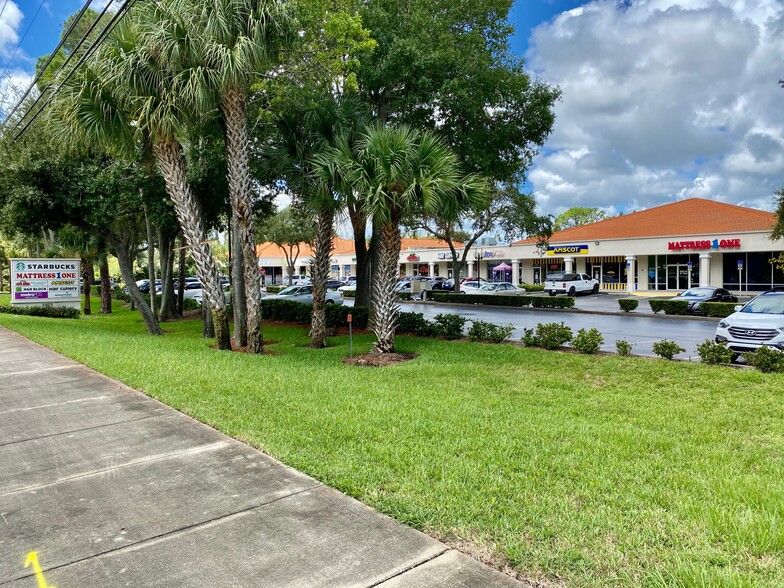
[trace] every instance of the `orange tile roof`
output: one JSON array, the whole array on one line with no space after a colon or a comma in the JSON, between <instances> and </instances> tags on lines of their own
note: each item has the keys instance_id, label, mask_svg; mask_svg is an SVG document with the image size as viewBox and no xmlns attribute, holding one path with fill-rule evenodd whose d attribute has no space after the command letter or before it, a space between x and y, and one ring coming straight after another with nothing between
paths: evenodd
<instances>
[{"instance_id":1,"label":"orange tile roof","mask_svg":"<svg viewBox=\"0 0 784 588\"><path fill-rule=\"evenodd\" d=\"M641 211L610 218L590 224L558 231L553 234L549 241L557 243L591 240L700 235L719 235L743 232L770 231L775 224L777 218L775 213L698 198L692 198ZM513 244L527 244L535 242L535 239L527 239Z\"/></svg>"},{"instance_id":2,"label":"orange tile roof","mask_svg":"<svg viewBox=\"0 0 784 588\"><path fill-rule=\"evenodd\" d=\"M445 248L449 246L444 242L436 239L420 238L403 238L401 244L401 251L412 249ZM283 250L273 243L267 242L257 245L256 250L257 257L278 258L285 258ZM343 239L336 236L333 240L333 255L346 254L354 254L355 251L353 239ZM300 246L299 259L306 259L313 256L314 252L309 244L303 243ZM462 243L456 243L456 247L462 247Z\"/></svg>"}]
</instances>

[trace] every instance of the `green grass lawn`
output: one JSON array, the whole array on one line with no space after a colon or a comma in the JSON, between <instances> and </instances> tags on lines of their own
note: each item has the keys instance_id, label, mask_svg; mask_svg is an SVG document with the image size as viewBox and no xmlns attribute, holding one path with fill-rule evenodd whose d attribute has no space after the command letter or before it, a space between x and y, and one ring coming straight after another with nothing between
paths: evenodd
<instances>
[{"instance_id":1,"label":"green grass lawn","mask_svg":"<svg viewBox=\"0 0 784 588\"><path fill-rule=\"evenodd\" d=\"M382 369L344 366L339 359L348 354L348 339L338 336L326 350L307 349L307 330L272 326L264 330L272 354L259 357L213 350L200 336L198 321L166 323L164 338L147 336L138 315L117 306L115 315L66 320L0 315L0 323L140 390L266 452L385 513L447 541L493 555L497 566L509 565L522 577L580 587L612 586L771 587L784 584L784 376L651 359L585 356L520 348L399 337L399 350L420 354L414 361ZM371 336L355 337L355 349L369 350Z\"/></svg>"}]
</instances>

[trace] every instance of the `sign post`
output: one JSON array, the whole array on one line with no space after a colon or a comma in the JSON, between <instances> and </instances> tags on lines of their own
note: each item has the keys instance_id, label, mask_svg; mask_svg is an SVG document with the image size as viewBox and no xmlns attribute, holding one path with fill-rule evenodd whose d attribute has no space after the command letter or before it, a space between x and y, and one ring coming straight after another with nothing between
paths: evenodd
<instances>
[{"instance_id":1,"label":"sign post","mask_svg":"<svg viewBox=\"0 0 784 588\"><path fill-rule=\"evenodd\" d=\"M351 313L348 313L347 318L347 319L349 330L350 353L350 358L353 357L353 335L352 328L353 318Z\"/></svg>"},{"instance_id":2,"label":"sign post","mask_svg":"<svg viewBox=\"0 0 784 588\"><path fill-rule=\"evenodd\" d=\"M61 306L81 309L80 288L80 259L57 259L53 258L35 259L26 259L14 258L10 260L11 278L11 304L23 306Z\"/></svg>"},{"instance_id":3,"label":"sign post","mask_svg":"<svg viewBox=\"0 0 784 588\"><path fill-rule=\"evenodd\" d=\"M688 261L687 264L687 289L691 289L692 285L692 271L693 265L692 261Z\"/></svg>"},{"instance_id":4,"label":"sign post","mask_svg":"<svg viewBox=\"0 0 784 588\"><path fill-rule=\"evenodd\" d=\"M743 260L739 259L737 262L737 264L739 275L739 292L743 291L742 275L743 267Z\"/></svg>"}]
</instances>

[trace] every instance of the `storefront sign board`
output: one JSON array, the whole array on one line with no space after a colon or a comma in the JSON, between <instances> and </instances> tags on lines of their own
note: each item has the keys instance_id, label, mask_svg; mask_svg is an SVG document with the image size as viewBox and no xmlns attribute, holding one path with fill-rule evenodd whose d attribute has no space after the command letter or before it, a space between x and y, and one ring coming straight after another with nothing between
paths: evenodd
<instances>
[{"instance_id":1,"label":"storefront sign board","mask_svg":"<svg viewBox=\"0 0 784 588\"><path fill-rule=\"evenodd\" d=\"M547 248L546 255L588 255L589 249L587 244L571 244L569 245L552 245Z\"/></svg>"},{"instance_id":2,"label":"storefront sign board","mask_svg":"<svg viewBox=\"0 0 784 588\"><path fill-rule=\"evenodd\" d=\"M76 308L81 308L80 294L80 259L23 259L15 258L10 260L11 280L11 304L18 305L65 306Z\"/></svg>"}]
</instances>

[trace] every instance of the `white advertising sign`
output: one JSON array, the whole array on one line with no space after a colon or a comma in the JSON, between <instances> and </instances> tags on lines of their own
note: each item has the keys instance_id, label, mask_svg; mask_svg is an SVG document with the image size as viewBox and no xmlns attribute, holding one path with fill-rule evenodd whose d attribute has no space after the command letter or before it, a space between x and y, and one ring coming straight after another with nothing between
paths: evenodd
<instances>
[{"instance_id":1,"label":"white advertising sign","mask_svg":"<svg viewBox=\"0 0 784 588\"><path fill-rule=\"evenodd\" d=\"M81 308L80 293L80 260L76 259L10 259L12 304L23 305L64 306Z\"/></svg>"}]
</instances>

